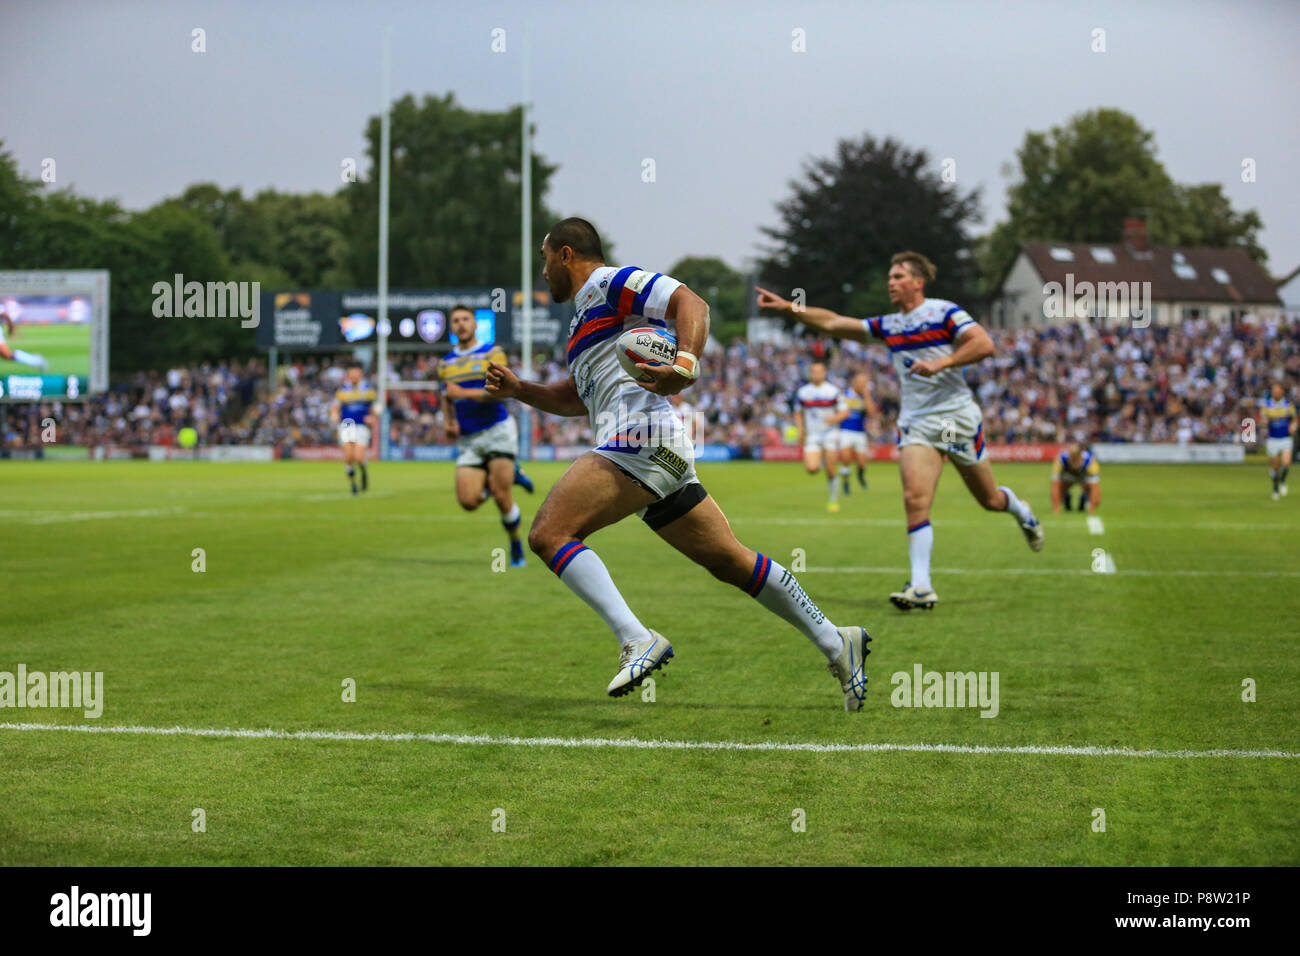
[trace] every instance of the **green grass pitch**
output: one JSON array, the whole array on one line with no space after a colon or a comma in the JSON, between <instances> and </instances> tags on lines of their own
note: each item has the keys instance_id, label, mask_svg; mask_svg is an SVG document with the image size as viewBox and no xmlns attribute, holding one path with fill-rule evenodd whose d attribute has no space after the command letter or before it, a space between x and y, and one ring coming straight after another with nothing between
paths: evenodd
<instances>
[{"instance_id":1,"label":"green grass pitch","mask_svg":"<svg viewBox=\"0 0 1300 956\"><path fill-rule=\"evenodd\" d=\"M606 627L534 557L526 569L493 572L494 552L505 540L493 510L466 515L455 506L450 464L372 464L370 494L352 499L340 464L1 463L0 560L8 598L0 622L0 671L103 671L105 704L98 721L66 709L0 709L0 723L692 741L1128 748L1161 751L1300 751L1300 667L1295 650L1300 497L1273 502L1259 466L1104 466L1104 534L1091 534L1082 516L1049 514L1046 465L996 465L998 476L1037 507L1048 531L1045 551L1031 554L1010 518L978 510L951 469L943 477L934 511L937 611L900 613L885 598L905 580L906 545L896 467L872 466L870 492L853 491L837 516L826 514L824 483L793 464L701 464L699 473L745 543L789 565L804 551L803 585L835 622L866 625L874 638L867 709L848 715L819 655L799 633L672 551L634 518L589 538L638 614L673 641L678 656L657 681L653 700L605 697L618 649ZM0 864L943 864L1300 864L1300 759L1272 756L1135 756L1022 753L634 749L356 739L237 739L6 729L0 729ZM1000 673L1000 712L891 706L891 674L926 669ZM519 496L527 520L563 466L532 464L539 494ZM1112 554L1117 574L1091 572L1095 548ZM343 680L355 680L356 702L343 702ZM1244 679L1255 681L1257 700L1242 701ZM203 808L207 831L194 832L195 809ZM207 570L191 570L201 548Z\"/></svg>"},{"instance_id":2,"label":"green grass pitch","mask_svg":"<svg viewBox=\"0 0 1300 956\"><path fill-rule=\"evenodd\" d=\"M10 347L42 355L49 362L49 370L44 374L90 376L91 325L85 324L34 325L21 324L17 326L15 334L6 337ZM18 363L0 359L0 374L31 374L34 369Z\"/></svg>"}]
</instances>

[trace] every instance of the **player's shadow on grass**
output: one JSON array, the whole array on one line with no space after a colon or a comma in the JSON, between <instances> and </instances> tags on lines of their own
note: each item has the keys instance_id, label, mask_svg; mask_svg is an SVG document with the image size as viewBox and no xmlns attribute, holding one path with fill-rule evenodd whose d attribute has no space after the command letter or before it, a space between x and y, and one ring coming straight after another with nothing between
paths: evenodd
<instances>
[{"instance_id":1,"label":"player's shadow on grass","mask_svg":"<svg viewBox=\"0 0 1300 956\"><path fill-rule=\"evenodd\" d=\"M835 619L837 623L861 623L874 638L875 630L872 625L906 619L924 620L952 627L952 608L961 608L964 612L985 607L995 607L1006 603L994 597L943 599L940 606L931 610L917 609L902 611L888 601L877 598L862 599L837 597L826 602L835 608Z\"/></svg>"},{"instance_id":2,"label":"player's shadow on grass","mask_svg":"<svg viewBox=\"0 0 1300 956\"><path fill-rule=\"evenodd\" d=\"M783 702L775 708L771 701L760 701L753 704L720 704L710 701L686 701L664 698L664 693L671 695L671 684L659 683L656 687L656 699L654 703L642 701L640 688L622 700L613 700L598 687L587 693L570 688L547 695L524 695L513 691L506 697L501 697L499 689L474 687L462 684L433 687L426 685L398 684L377 685L400 692L418 689L424 696L464 702L466 710L487 715L550 715L567 711L601 717L623 717L628 706L639 708L664 708L679 711L704 711L708 713L757 710L767 714L774 710L827 710L825 701ZM623 729L626 725L618 719L594 722ZM621 710L611 713L611 705Z\"/></svg>"},{"instance_id":3,"label":"player's shadow on grass","mask_svg":"<svg viewBox=\"0 0 1300 956\"><path fill-rule=\"evenodd\" d=\"M503 697L499 689L460 685L442 685L392 683L375 685L375 689L403 693L413 692L427 698L462 702L461 713L479 713L491 717L516 716L533 717L569 713L589 715L591 726L608 726L615 729L626 729L625 719L628 707L663 708L679 712L723 713L727 712L824 711L827 705L824 700L810 700L806 702L783 702L775 708L771 701L750 703L721 703L702 701L664 699L665 692L671 693L671 685L657 684L657 702L649 703L640 700L640 690L633 691L629 699L612 700L597 686L588 694L571 686L550 694L522 694L515 690Z\"/></svg>"}]
</instances>

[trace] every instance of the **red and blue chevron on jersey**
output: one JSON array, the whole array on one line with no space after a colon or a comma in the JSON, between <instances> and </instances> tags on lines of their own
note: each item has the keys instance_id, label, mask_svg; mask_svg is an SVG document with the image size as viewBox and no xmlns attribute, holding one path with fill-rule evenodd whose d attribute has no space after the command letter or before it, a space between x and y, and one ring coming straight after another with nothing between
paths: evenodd
<instances>
[{"instance_id":1,"label":"red and blue chevron on jersey","mask_svg":"<svg viewBox=\"0 0 1300 956\"><path fill-rule=\"evenodd\" d=\"M805 383L796 391L795 404L803 414L806 436L820 435L830 427L830 420L842 406L842 396L840 388L827 380L819 384Z\"/></svg>"},{"instance_id":2,"label":"red and blue chevron on jersey","mask_svg":"<svg viewBox=\"0 0 1300 956\"><path fill-rule=\"evenodd\" d=\"M977 324L965 310L948 300L926 298L918 307L906 313L897 312L862 320L868 335L884 342L892 352L892 361L900 380L901 405L899 419L902 424L938 413L958 411L976 404L960 368L947 368L928 378L911 374L910 369L916 362L935 360L951 355L961 334Z\"/></svg>"},{"instance_id":3,"label":"red and blue chevron on jersey","mask_svg":"<svg viewBox=\"0 0 1300 956\"><path fill-rule=\"evenodd\" d=\"M645 432L647 419L656 428L679 420L665 397L641 388L630 379L617 361L616 340L625 328L648 325L666 328L668 302L681 283L669 276L632 267L619 268L603 266L594 270L574 298L575 313L571 321L567 353L571 374L581 400L586 405L598 447L633 427Z\"/></svg>"}]
</instances>

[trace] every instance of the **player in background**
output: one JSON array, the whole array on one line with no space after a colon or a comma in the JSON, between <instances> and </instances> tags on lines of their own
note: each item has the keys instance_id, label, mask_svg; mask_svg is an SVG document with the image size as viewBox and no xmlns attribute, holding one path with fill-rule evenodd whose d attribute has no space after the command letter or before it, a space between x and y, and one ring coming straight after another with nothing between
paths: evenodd
<instances>
[{"instance_id":1,"label":"player in background","mask_svg":"<svg viewBox=\"0 0 1300 956\"><path fill-rule=\"evenodd\" d=\"M899 609L933 608L938 601L929 576L934 536L929 514L946 455L951 460L976 501L987 510L1006 512L1015 519L1032 551L1042 550L1044 533L1032 510L1007 487L998 485L986 456L981 412L959 368L992 356L996 348L985 330L964 310L950 301L925 297L924 288L936 275L935 267L924 255L908 251L894 255L888 275L889 297L900 311L862 320L841 316L828 309L799 306L759 287L758 308L781 312L832 336L861 342L878 341L889 347L900 382L901 407L898 419L900 462L912 579L889 597Z\"/></svg>"},{"instance_id":2,"label":"player in background","mask_svg":"<svg viewBox=\"0 0 1300 956\"><path fill-rule=\"evenodd\" d=\"M370 428L377 422L374 408L377 397L376 390L364 379L362 362L352 361L347 365L345 383L337 389L330 410L330 420L337 430L346 465L346 472L353 496L358 493L357 471L360 471L360 491L368 490L368 473L366 465L366 455L371 439Z\"/></svg>"},{"instance_id":3,"label":"player in background","mask_svg":"<svg viewBox=\"0 0 1300 956\"><path fill-rule=\"evenodd\" d=\"M448 434L457 437L458 451L455 470L455 489L458 502L465 511L474 511L489 497L494 499L504 528L510 540L510 567L523 567L525 562L520 532L522 517L518 504L513 500L512 487L516 482L532 493L532 482L517 468L518 428L501 399L485 390L485 377L490 361L505 363L505 353L498 344L477 342L477 320L473 309L458 304L451 311L448 324L458 343L439 363L438 375L443 384L444 419L448 424Z\"/></svg>"},{"instance_id":4,"label":"player in background","mask_svg":"<svg viewBox=\"0 0 1300 956\"><path fill-rule=\"evenodd\" d=\"M0 310L0 358L33 367L43 372L48 369L48 361L41 355L14 348L8 344L7 338L15 336L15 323L6 310Z\"/></svg>"},{"instance_id":5,"label":"player in background","mask_svg":"<svg viewBox=\"0 0 1300 956\"><path fill-rule=\"evenodd\" d=\"M847 410L847 416L840 422L839 445L840 476L844 493L849 493L851 469L856 463L857 479L861 489L867 489L866 468L869 461L869 444L867 436L867 420L878 415L878 409L871 396L868 376L864 371L853 374L843 400Z\"/></svg>"},{"instance_id":6,"label":"player in background","mask_svg":"<svg viewBox=\"0 0 1300 956\"><path fill-rule=\"evenodd\" d=\"M1081 442L1076 441L1069 444L1053 463L1051 486L1051 497L1053 512L1059 514L1063 503L1066 511L1072 510L1072 492L1075 485L1081 489L1077 511L1095 512L1100 505L1101 493L1099 472L1100 465L1093 453L1085 448Z\"/></svg>"},{"instance_id":7,"label":"player in background","mask_svg":"<svg viewBox=\"0 0 1300 956\"><path fill-rule=\"evenodd\" d=\"M733 584L804 634L825 657L849 712L861 709L867 682L864 663L869 637L863 627L836 627L804 591L790 571L739 543L715 500L705 492L695 473L693 447L666 397L686 389L700 374L698 357L708 337L708 304L676 279L655 272L606 266L599 235L588 221L571 217L554 225L543 241L544 277L555 302L574 301L568 348L570 378L553 386L521 381L510 369L495 361L488 370L488 391L499 399L513 397L557 416L589 416L597 446L574 462L554 485L532 523L528 544L572 591L602 617L621 645L618 671L606 689L610 696L624 696L674 655L672 644L633 614L600 558L583 541L634 513L670 545L726 583ZM634 382L620 367L615 350L617 339L629 322L675 327L678 349L673 366L636 366L654 379L646 384ZM668 589L661 613L689 628L693 611Z\"/></svg>"},{"instance_id":8,"label":"player in background","mask_svg":"<svg viewBox=\"0 0 1300 956\"><path fill-rule=\"evenodd\" d=\"M1258 403L1258 414L1267 420L1268 428L1266 443L1266 450L1270 463L1270 477L1273 486L1272 500L1288 495L1287 478L1292 459L1297 422L1297 411L1293 402L1287 398L1284 386L1275 380L1270 387L1271 394Z\"/></svg>"},{"instance_id":9,"label":"player in background","mask_svg":"<svg viewBox=\"0 0 1300 956\"><path fill-rule=\"evenodd\" d=\"M833 513L839 511L836 469L838 458L838 436L840 424L849 414L839 387L827 380L827 367L823 361L817 360L810 366L810 381L801 385L795 395L799 432L799 442L802 446L805 469L809 475L816 475L824 465L828 481L828 510Z\"/></svg>"}]
</instances>

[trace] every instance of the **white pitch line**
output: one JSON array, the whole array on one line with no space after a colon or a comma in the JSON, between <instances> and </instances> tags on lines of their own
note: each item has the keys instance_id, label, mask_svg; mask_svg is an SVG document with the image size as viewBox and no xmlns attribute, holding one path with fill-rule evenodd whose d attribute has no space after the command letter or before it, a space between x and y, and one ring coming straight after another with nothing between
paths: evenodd
<instances>
[{"instance_id":1,"label":"white pitch line","mask_svg":"<svg viewBox=\"0 0 1300 956\"><path fill-rule=\"evenodd\" d=\"M1128 529L1228 530L1282 532L1300 530L1300 525L1283 522L1232 522L1134 521L1112 518L1111 527ZM731 523L750 523L801 526L837 526L842 525L880 527L900 529L904 526L901 518L829 518L809 517L805 518L752 515L729 516ZM949 528L988 527L991 520L967 519L939 519L934 523L937 529ZM1082 528L1087 524L1050 516L1042 523L1055 532L1072 531L1075 527Z\"/></svg>"},{"instance_id":2,"label":"white pitch line","mask_svg":"<svg viewBox=\"0 0 1300 956\"><path fill-rule=\"evenodd\" d=\"M239 519L279 519L295 521L309 520L371 521L380 520L446 522L468 522L482 520L470 515L452 514L418 514L374 512L359 510L349 513L276 512L235 510L227 511L190 511L178 507L169 509L146 509L135 511L75 512L0 510L0 519L15 524L34 525L92 520L112 520L142 518L195 519L229 521ZM354 499L348 492L337 495L340 501ZM365 492L373 497L386 497L376 492ZM330 500L329 496L322 496L318 500Z\"/></svg>"},{"instance_id":3,"label":"white pitch line","mask_svg":"<svg viewBox=\"0 0 1300 956\"><path fill-rule=\"evenodd\" d=\"M1214 570L1182 569L1165 570L1145 569L1130 569L1112 572L1119 576L1197 577L1220 577L1229 576L1252 577L1300 577L1300 571L1252 571L1228 569ZM1096 573L1089 569L1015 568L988 569L934 568L931 573L940 574L1000 575L1092 575ZM910 574L910 568L894 567L809 567L798 573L861 573Z\"/></svg>"},{"instance_id":4,"label":"white pitch line","mask_svg":"<svg viewBox=\"0 0 1300 956\"><path fill-rule=\"evenodd\" d=\"M148 509L89 512L23 509L0 509L0 519L21 524L38 524L101 519L145 519L162 517L228 520L250 518L258 519L313 520L380 520L453 522L481 520L472 515L429 513L358 512L344 513L265 512L242 509L223 511L189 511L178 505L168 509ZM1112 519L1111 528L1140 529L1292 532L1300 530L1300 525L1287 523L1201 522L1155 522ZM729 518L732 524L743 523L802 526L858 526L897 529L902 528L901 519L815 518L794 518L739 515ZM351 499L348 493L307 496L295 493L291 495L252 495L253 498L269 498L277 501ZM980 520L944 519L938 527L945 528L987 527L990 522ZM1056 534L1074 530L1070 521L1048 519L1044 524ZM396 492L366 492L371 497L395 496Z\"/></svg>"},{"instance_id":5,"label":"white pitch line","mask_svg":"<svg viewBox=\"0 0 1300 956\"><path fill-rule=\"evenodd\" d=\"M350 492L333 492L331 493L320 493L299 496L301 501L321 501L348 500L354 497ZM388 490L368 491L362 493L365 497L372 498L389 497L394 495L394 491Z\"/></svg>"},{"instance_id":6,"label":"white pitch line","mask_svg":"<svg viewBox=\"0 0 1300 956\"><path fill-rule=\"evenodd\" d=\"M184 513L178 507L165 509L142 509L123 511L62 511L54 510L23 512L4 512L4 516L13 515L20 523L33 524L43 524L97 520L115 520L133 518L178 517Z\"/></svg>"},{"instance_id":7,"label":"white pitch line","mask_svg":"<svg viewBox=\"0 0 1300 956\"><path fill-rule=\"evenodd\" d=\"M1182 759L1205 758L1254 759L1259 758L1300 759L1299 752L1272 750L1140 750L1122 747L1072 746L993 746L950 744L863 743L859 744L714 741L649 740L609 738L522 737L433 733L370 733L335 731L280 731L272 729L251 729L39 724L33 723L0 723L0 730L31 731L57 731L77 733L161 736L187 736L230 739L316 740L356 742L413 742L483 746L550 747L573 749L621 748L625 749L853 753L911 752L980 755L1036 755Z\"/></svg>"}]
</instances>

